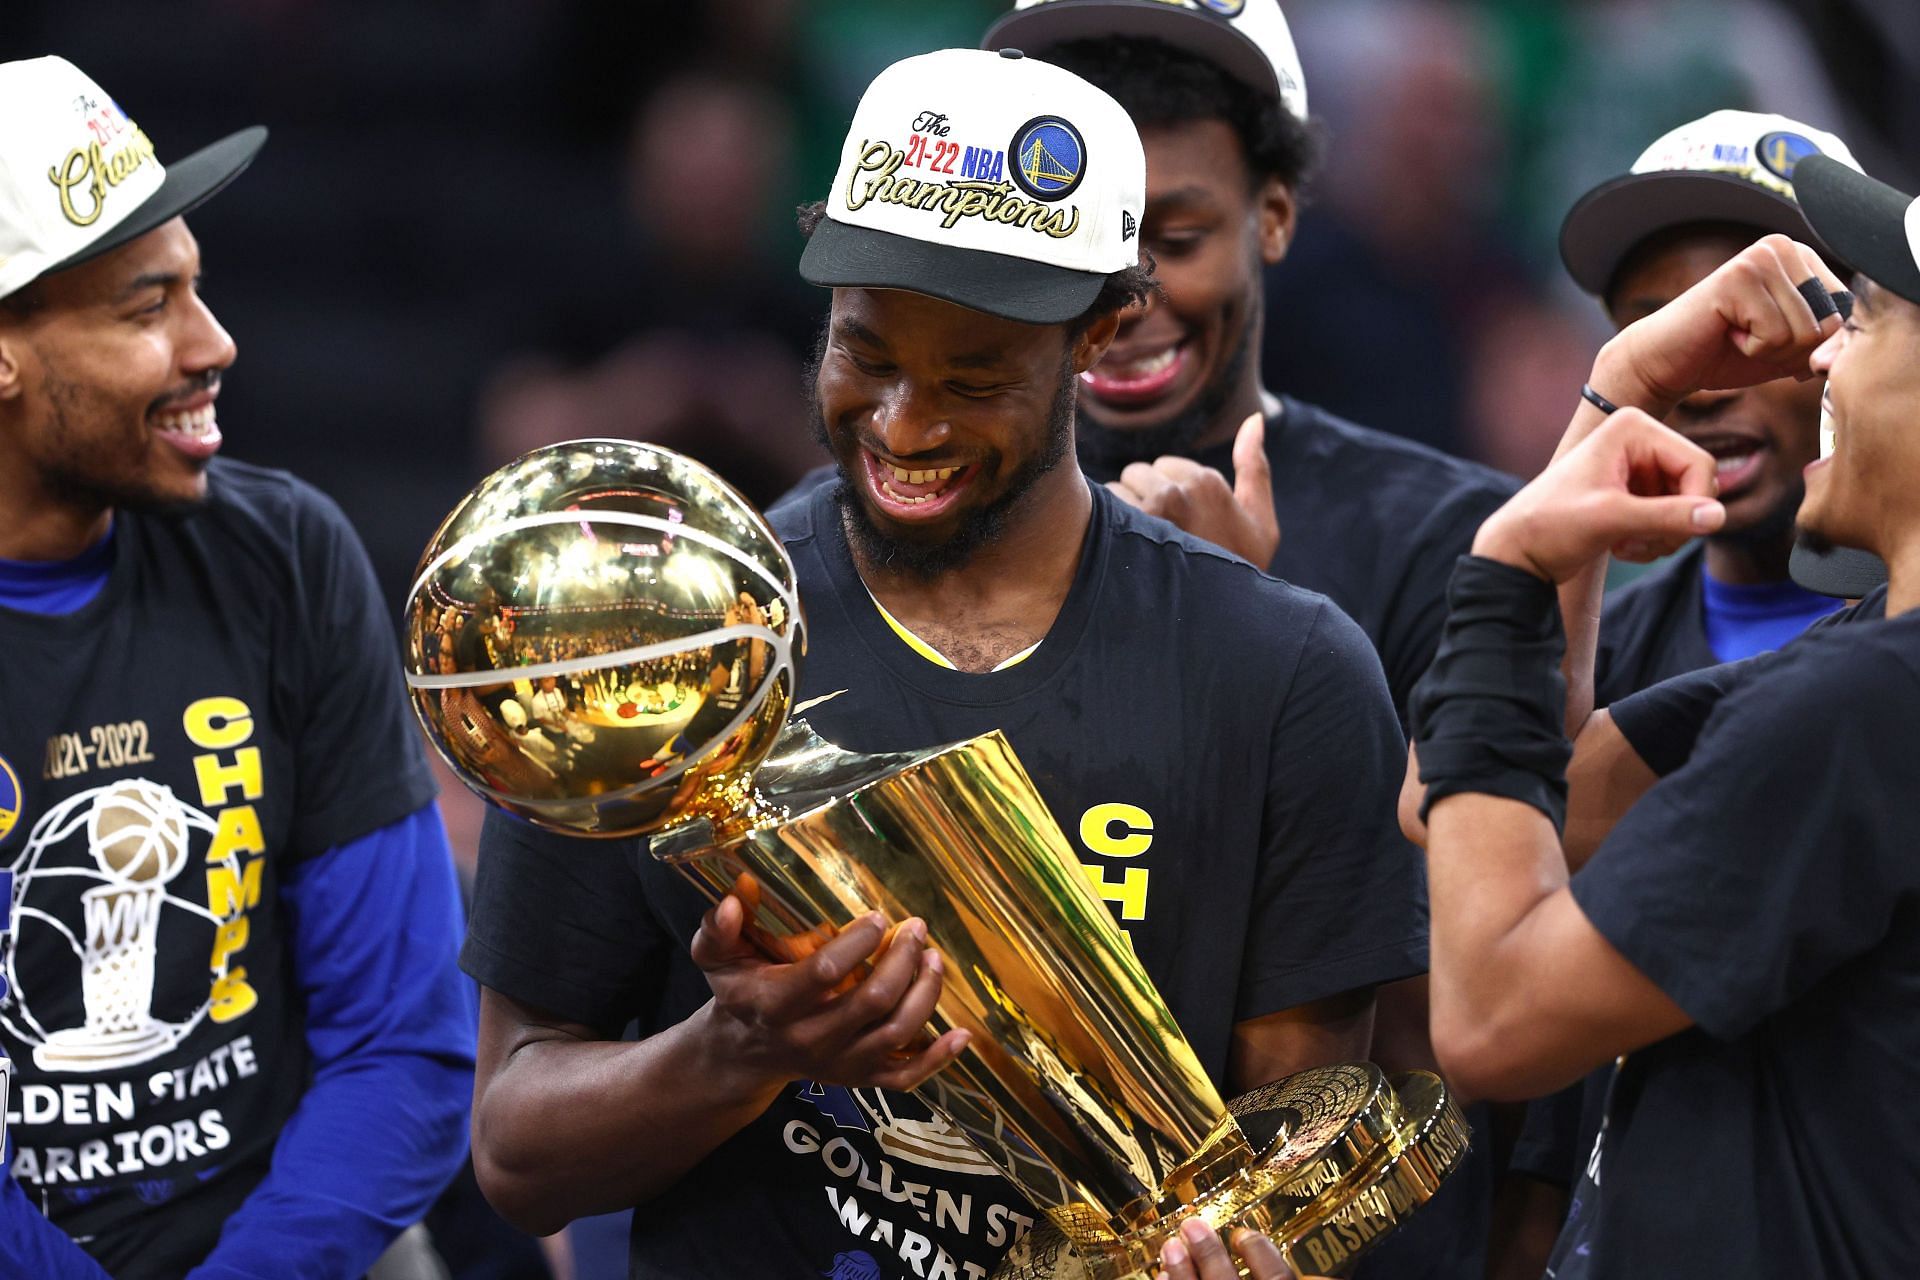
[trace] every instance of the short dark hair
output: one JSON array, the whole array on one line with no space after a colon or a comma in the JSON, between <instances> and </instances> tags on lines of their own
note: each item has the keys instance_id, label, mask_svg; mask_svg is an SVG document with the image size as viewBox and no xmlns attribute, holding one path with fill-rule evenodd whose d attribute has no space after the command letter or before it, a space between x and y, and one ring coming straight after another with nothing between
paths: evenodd
<instances>
[{"instance_id":1,"label":"short dark hair","mask_svg":"<svg viewBox=\"0 0 1920 1280\"><path fill-rule=\"evenodd\" d=\"M1116 99L1140 129L1219 118L1233 128L1240 139L1251 179L1256 183L1275 176L1300 199L1312 181L1321 153L1321 134L1316 124L1298 119L1279 102L1226 73L1212 61L1157 39L1119 36L1071 41L1052 46L1036 55L1088 80Z\"/></svg>"},{"instance_id":2,"label":"short dark hair","mask_svg":"<svg viewBox=\"0 0 1920 1280\"><path fill-rule=\"evenodd\" d=\"M1099 319L1144 301L1159 290L1154 278L1151 255L1142 251L1146 260L1108 274L1098 295L1086 310L1068 324L1070 338L1076 338ZM800 206L796 212L796 220L802 235L809 238L827 215L825 201L816 201Z\"/></svg>"}]
</instances>

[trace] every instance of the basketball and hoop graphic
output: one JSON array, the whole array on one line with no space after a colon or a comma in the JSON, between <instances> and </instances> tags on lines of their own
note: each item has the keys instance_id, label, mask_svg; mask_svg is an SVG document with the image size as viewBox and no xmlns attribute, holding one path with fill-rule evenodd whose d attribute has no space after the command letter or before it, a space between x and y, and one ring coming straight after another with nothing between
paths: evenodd
<instances>
[{"instance_id":1,"label":"basketball and hoop graphic","mask_svg":"<svg viewBox=\"0 0 1920 1280\"><path fill-rule=\"evenodd\" d=\"M1063 199L1076 189L1084 175L1086 150L1082 136L1072 124L1057 116L1041 116L1029 121L1016 131L1008 152L1012 158L1011 175L1018 186L1036 200L1050 203Z\"/></svg>"},{"instance_id":2,"label":"basketball and hoop graphic","mask_svg":"<svg viewBox=\"0 0 1920 1280\"><path fill-rule=\"evenodd\" d=\"M168 888L185 867L196 843L203 849L219 826L213 818L181 800L166 786L135 778L84 791L59 803L36 823L13 866L14 939L5 957L5 978L14 998L0 1009L0 1020L13 1035L31 1045L34 1065L47 1072L96 1072L134 1066L168 1051L196 1027L211 1007L211 996L184 1022L163 1021L153 1014L157 951L166 907L185 911L218 926L221 919L203 905L174 896ZM84 1020L80 1025L48 1029L30 1007L32 994L19 981L18 962L23 945L46 945L48 932L71 950L79 968ZM77 894L80 929L71 927L74 879L96 882Z\"/></svg>"}]
</instances>

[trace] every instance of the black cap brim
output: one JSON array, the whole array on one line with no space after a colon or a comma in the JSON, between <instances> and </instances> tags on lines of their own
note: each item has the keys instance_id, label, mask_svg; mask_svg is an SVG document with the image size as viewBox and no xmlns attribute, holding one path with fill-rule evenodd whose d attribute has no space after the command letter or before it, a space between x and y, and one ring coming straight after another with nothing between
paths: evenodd
<instances>
[{"instance_id":1,"label":"black cap brim","mask_svg":"<svg viewBox=\"0 0 1920 1280\"><path fill-rule=\"evenodd\" d=\"M1047 47L1076 40L1127 37L1155 39L1207 59L1263 95L1282 102L1282 88L1272 64L1260 47L1228 20L1158 0L1055 0L1005 14L988 29L981 46L988 50L1015 48L1044 61Z\"/></svg>"},{"instance_id":2,"label":"black cap brim","mask_svg":"<svg viewBox=\"0 0 1920 1280\"><path fill-rule=\"evenodd\" d=\"M176 162L167 163L165 175L159 188L127 217L78 252L40 272L41 277L82 264L122 246L173 219L191 211L216 194L249 166L267 139L268 129L255 125L217 141Z\"/></svg>"},{"instance_id":3,"label":"black cap brim","mask_svg":"<svg viewBox=\"0 0 1920 1280\"><path fill-rule=\"evenodd\" d=\"M1860 549L1834 546L1822 550L1814 548L1804 533L1797 538L1790 557L1790 575L1796 583L1810 591L1840 599L1859 599L1888 581L1887 566L1878 556Z\"/></svg>"},{"instance_id":4,"label":"black cap brim","mask_svg":"<svg viewBox=\"0 0 1920 1280\"><path fill-rule=\"evenodd\" d=\"M1813 229L1854 270L1911 302L1920 304L1920 269L1905 231L1905 214L1914 197L1825 156L1808 156L1795 166L1795 193Z\"/></svg>"},{"instance_id":5,"label":"black cap brim","mask_svg":"<svg viewBox=\"0 0 1920 1280\"><path fill-rule=\"evenodd\" d=\"M1790 199L1731 174L1678 170L1625 175L1599 185L1578 200L1563 220L1558 247L1569 276L1587 293L1603 298L1623 262L1635 247L1649 237L1671 228L1695 223L1728 222L1752 227L1762 233L1779 232L1810 243L1835 263L1847 260L1819 239L1804 212Z\"/></svg>"},{"instance_id":6,"label":"black cap brim","mask_svg":"<svg viewBox=\"0 0 1920 1280\"><path fill-rule=\"evenodd\" d=\"M830 218L820 221L809 238L799 266L802 277L815 285L905 290L926 295L991 315L1028 324L1047 325L1065 323L1082 316L1097 298L1107 278L1105 274L1074 270L991 252L962 248L840 223Z\"/></svg>"}]
</instances>

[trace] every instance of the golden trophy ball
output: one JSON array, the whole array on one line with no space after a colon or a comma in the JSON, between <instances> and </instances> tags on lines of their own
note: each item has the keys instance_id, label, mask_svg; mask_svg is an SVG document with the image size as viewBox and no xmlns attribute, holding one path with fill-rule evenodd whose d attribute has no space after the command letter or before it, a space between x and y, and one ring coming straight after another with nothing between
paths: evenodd
<instances>
[{"instance_id":1,"label":"golden trophy ball","mask_svg":"<svg viewBox=\"0 0 1920 1280\"><path fill-rule=\"evenodd\" d=\"M800 618L792 566L780 542L749 503L706 467L668 449L629 441L584 439L529 452L485 478L439 527L422 557L405 610L405 650L411 699L428 738L460 778L481 797L542 827L577 835L613 837L644 833L697 814L718 818L742 808L754 768L770 749L788 715Z\"/></svg>"}]
</instances>

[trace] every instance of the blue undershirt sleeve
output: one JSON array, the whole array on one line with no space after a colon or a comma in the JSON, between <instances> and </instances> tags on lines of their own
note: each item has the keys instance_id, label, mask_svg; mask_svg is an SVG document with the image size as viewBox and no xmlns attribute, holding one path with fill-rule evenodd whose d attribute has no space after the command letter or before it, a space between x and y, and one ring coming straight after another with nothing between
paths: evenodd
<instances>
[{"instance_id":1,"label":"blue undershirt sleeve","mask_svg":"<svg viewBox=\"0 0 1920 1280\"><path fill-rule=\"evenodd\" d=\"M38 1210L12 1176L0 1168L0 1276L34 1277L38 1280L110 1280L96 1262ZM7 1167L11 1168L12 1152L10 1143L5 1153Z\"/></svg>"},{"instance_id":2,"label":"blue undershirt sleeve","mask_svg":"<svg viewBox=\"0 0 1920 1280\"><path fill-rule=\"evenodd\" d=\"M306 1006L306 1034L314 1063L313 1081L277 1141L270 1171L228 1223L212 1253L188 1280L331 1280L361 1276L398 1233L419 1220L456 1172L466 1152L476 1021L472 987L456 967L462 924L457 883L444 827L430 804L385 827L293 866L282 892L292 928L294 973Z\"/></svg>"}]
</instances>

